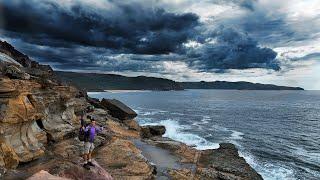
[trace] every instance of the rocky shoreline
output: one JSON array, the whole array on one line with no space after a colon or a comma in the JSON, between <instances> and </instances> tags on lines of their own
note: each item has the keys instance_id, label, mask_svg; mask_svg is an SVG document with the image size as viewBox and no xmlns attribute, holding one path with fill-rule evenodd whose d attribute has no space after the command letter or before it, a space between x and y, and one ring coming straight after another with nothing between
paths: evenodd
<instances>
[{"instance_id":1,"label":"rocky shoreline","mask_svg":"<svg viewBox=\"0 0 320 180\"><path fill-rule=\"evenodd\" d=\"M51 68L37 63L15 49L6 42L0 42L0 57L10 58L10 62L0 58L0 175L0 179L28 179L32 180L53 178L60 179L198 179L262 179L262 177L239 156L238 151L234 145L226 143L220 144L220 148L213 150L198 150L185 144L162 136L165 132L165 126L140 126L134 119L137 115L134 111L119 101L105 99L101 101L87 97L86 93L60 82L55 78ZM94 116L99 126L105 127L104 131L98 135L95 144L97 148L94 150L95 167L87 170L82 167L82 159L80 155L81 142L76 137L80 125L77 114L90 105L95 106L95 110L87 114Z\"/></svg>"}]
</instances>

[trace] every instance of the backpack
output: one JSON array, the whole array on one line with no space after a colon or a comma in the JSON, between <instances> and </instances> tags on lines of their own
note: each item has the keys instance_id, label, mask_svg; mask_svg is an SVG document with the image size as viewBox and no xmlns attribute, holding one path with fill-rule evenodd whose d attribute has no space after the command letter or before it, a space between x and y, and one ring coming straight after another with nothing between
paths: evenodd
<instances>
[{"instance_id":1,"label":"backpack","mask_svg":"<svg viewBox=\"0 0 320 180\"><path fill-rule=\"evenodd\" d=\"M86 132L85 131L82 127L79 129L78 139L81 141L88 142L89 140L90 135L90 131ZM84 125L84 129L85 128L89 125Z\"/></svg>"},{"instance_id":2,"label":"backpack","mask_svg":"<svg viewBox=\"0 0 320 180\"><path fill-rule=\"evenodd\" d=\"M78 138L80 141L85 141L86 137L86 133L87 134L82 128L82 126L79 131Z\"/></svg>"}]
</instances>

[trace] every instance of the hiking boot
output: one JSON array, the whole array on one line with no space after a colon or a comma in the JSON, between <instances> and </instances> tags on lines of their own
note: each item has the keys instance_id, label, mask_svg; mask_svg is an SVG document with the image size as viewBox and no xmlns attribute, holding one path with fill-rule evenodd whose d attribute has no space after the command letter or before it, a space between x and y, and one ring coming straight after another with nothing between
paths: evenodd
<instances>
[{"instance_id":1,"label":"hiking boot","mask_svg":"<svg viewBox=\"0 0 320 180\"><path fill-rule=\"evenodd\" d=\"M96 166L91 162L86 163L90 166L94 166L92 167Z\"/></svg>"},{"instance_id":2,"label":"hiking boot","mask_svg":"<svg viewBox=\"0 0 320 180\"><path fill-rule=\"evenodd\" d=\"M88 163L87 163L83 165L84 168L88 170L90 170L90 167Z\"/></svg>"}]
</instances>

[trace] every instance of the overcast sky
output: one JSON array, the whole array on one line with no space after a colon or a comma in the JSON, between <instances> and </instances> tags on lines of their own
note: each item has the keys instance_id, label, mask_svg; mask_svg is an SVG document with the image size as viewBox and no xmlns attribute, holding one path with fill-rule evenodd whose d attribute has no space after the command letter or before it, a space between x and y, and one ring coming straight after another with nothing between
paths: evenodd
<instances>
[{"instance_id":1,"label":"overcast sky","mask_svg":"<svg viewBox=\"0 0 320 180\"><path fill-rule=\"evenodd\" d=\"M1 40L6 40L19 50L42 63L49 64L56 70L114 73L132 76L141 75L164 77L179 81L197 81L201 80L210 81L218 80L237 81L247 81L283 85L298 86L308 89L320 89L320 0L187 0L63 0L0 0L0 30Z\"/></svg>"}]
</instances>

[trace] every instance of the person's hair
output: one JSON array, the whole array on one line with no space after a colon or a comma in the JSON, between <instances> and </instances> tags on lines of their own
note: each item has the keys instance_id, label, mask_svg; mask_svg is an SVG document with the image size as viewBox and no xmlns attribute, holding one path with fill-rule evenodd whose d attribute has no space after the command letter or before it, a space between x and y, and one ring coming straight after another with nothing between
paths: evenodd
<instances>
[{"instance_id":1,"label":"person's hair","mask_svg":"<svg viewBox=\"0 0 320 180\"><path fill-rule=\"evenodd\" d=\"M96 120L93 118L90 119L91 123L92 122Z\"/></svg>"}]
</instances>

